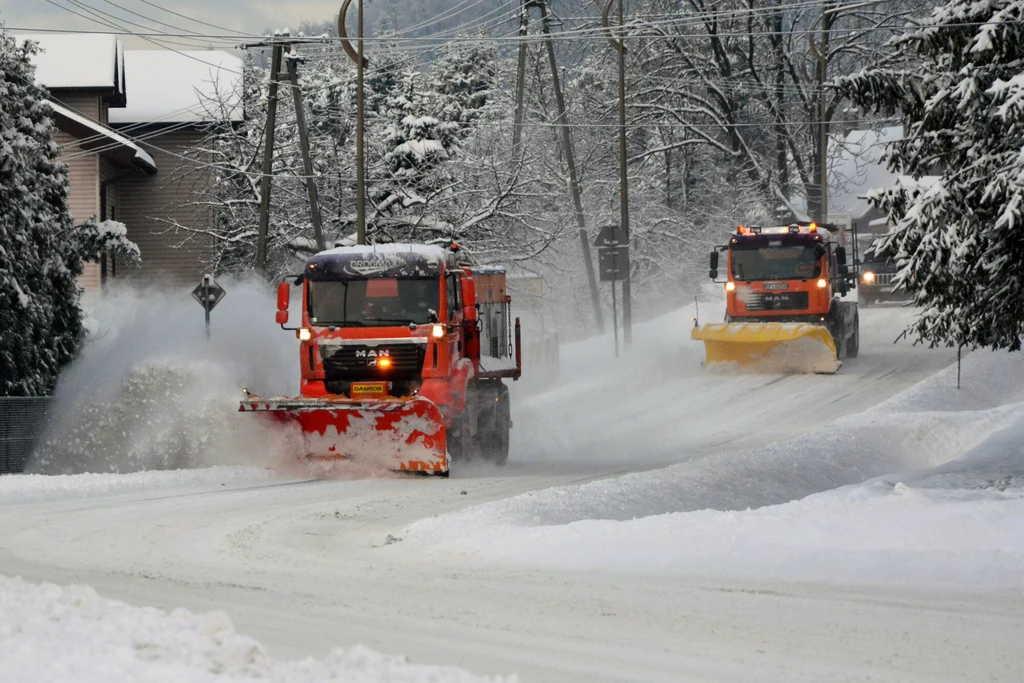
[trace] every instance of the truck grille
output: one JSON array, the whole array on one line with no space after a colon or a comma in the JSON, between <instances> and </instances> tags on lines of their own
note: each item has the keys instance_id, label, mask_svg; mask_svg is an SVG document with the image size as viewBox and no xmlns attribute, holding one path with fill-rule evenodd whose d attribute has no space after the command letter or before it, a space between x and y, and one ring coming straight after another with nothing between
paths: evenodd
<instances>
[{"instance_id":1,"label":"truck grille","mask_svg":"<svg viewBox=\"0 0 1024 683\"><path fill-rule=\"evenodd\" d=\"M320 346L326 381L343 380L354 381L372 379L407 380L419 378L422 372L425 350L425 346L418 344L396 344L392 345L368 346L361 345ZM386 370L379 368L375 361L385 356L391 360L391 366Z\"/></svg>"},{"instance_id":2,"label":"truck grille","mask_svg":"<svg viewBox=\"0 0 1024 683\"><path fill-rule=\"evenodd\" d=\"M753 293L748 295L745 302L748 311L763 311L804 310L808 308L808 292L773 292L771 293Z\"/></svg>"},{"instance_id":3,"label":"truck grille","mask_svg":"<svg viewBox=\"0 0 1024 683\"><path fill-rule=\"evenodd\" d=\"M875 273L874 280L872 284L880 286L891 286L896 276L896 273Z\"/></svg>"}]
</instances>

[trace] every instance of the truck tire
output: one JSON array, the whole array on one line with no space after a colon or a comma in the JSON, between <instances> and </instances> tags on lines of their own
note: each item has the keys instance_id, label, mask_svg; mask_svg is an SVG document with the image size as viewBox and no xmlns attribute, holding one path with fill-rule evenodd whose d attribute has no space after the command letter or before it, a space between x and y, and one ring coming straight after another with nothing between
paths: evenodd
<instances>
[{"instance_id":1,"label":"truck tire","mask_svg":"<svg viewBox=\"0 0 1024 683\"><path fill-rule=\"evenodd\" d=\"M481 400L477 437L477 449L483 458L500 466L506 465L509 453L509 433L511 424L509 394L507 386L499 382L495 382L480 392Z\"/></svg>"},{"instance_id":2,"label":"truck tire","mask_svg":"<svg viewBox=\"0 0 1024 683\"><path fill-rule=\"evenodd\" d=\"M846 343L846 358L857 358L859 351L859 314L855 314L852 327L852 332Z\"/></svg>"},{"instance_id":3,"label":"truck tire","mask_svg":"<svg viewBox=\"0 0 1024 683\"><path fill-rule=\"evenodd\" d=\"M494 462L499 466L504 466L507 462L509 454L511 421L509 391L505 384L500 384L499 395L499 401L497 401L498 418L494 444L491 452Z\"/></svg>"},{"instance_id":4,"label":"truck tire","mask_svg":"<svg viewBox=\"0 0 1024 683\"><path fill-rule=\"evenodd\" d=\"M462 463L466 462L471 458L473 449L473 441L464 419L460 418L455 418L447 431L447 450L451 461Z\"/></svg>"}]
</instances>

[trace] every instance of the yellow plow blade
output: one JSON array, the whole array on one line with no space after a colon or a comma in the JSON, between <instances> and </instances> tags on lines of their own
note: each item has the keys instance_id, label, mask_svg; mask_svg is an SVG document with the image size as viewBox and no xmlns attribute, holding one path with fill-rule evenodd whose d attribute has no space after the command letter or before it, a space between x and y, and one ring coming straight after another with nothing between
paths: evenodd
<instances>
[{"instance_id":1,"label":"yellow plow blade","mask_svg":"<svg viewBox=\"0 0 1024 683\"><path fill-rule=\"evenodd\" d=\"M835 342L827 329L823 326L805 323L714 323L692 328L691 338L704 341L707 365L721 366L727 368L733 366L745 371L777 372L782 373L835 373L840 366L836 356Z\"/></svg>"}]
</instances>

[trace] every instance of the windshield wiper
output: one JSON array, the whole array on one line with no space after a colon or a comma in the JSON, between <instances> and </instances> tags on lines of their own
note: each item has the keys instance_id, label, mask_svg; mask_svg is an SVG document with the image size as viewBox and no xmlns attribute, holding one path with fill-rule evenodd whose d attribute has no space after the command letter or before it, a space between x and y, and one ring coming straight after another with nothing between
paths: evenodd
<instances>
[{"instance_id":1,"label":"windshield wiper","mask_svg":"<svg viewBox=\"0 0 1024 683\"><path fill-rule=\"evenodd\" d=\"M332 321L319 321L313 324L318 327L330 327L334 328L358 326L365 326L365 323L361 321L356 321L342 321L338 322Z\"/></svg>"},{"instance_id":2,"label":"windshield wiper","mask_svg":"<svg viewBox=\"0 0 1024 683\"><path fill-rule=\"evenodd\" d=\"M396 318L392 319L384 318L366 318L365 320L368 322L388 322L392 323L405 324L413 323L416 321L406 318L400 319Z\"/></svg>"}]
</instances>

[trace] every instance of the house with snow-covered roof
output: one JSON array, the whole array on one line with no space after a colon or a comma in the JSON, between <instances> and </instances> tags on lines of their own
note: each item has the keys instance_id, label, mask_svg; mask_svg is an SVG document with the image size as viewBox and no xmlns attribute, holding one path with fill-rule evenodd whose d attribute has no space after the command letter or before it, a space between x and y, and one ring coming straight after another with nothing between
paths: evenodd
<instances>
[{"instance_id":1,"label":"house with snow-covered roof","mask_svg":"<svg viewBox=\"0 0 1024 683\"><path fill-rule=\"evenodd\" d=\"M866 196L870 190L890 186L897 180L897 176L888 169L882 158L889 144L903 137L902 126L891 126L878 129L856 130L850 131L839 145L838 158L832 168L832 181L829 188L829 215L848 214L860 233L885 231L886 221L881 212L867 201ZM879 230L869 230L872 224Z\"/></svg>"},{"instance_id":2,"label":"house with snow-covered roof","mask_svg":"<svg viewBox=\"0 0 1024 683\"><path fill-rule=\"evenodd\" d=\"M142 267L129 269L104 255L87 267L81 281L87 291L99 291L107 278L127 276L168 284L190 283L204 272L211 246L199 239L187 240L167 227L175 223L203 230L213 221L211 212L195 208L189 200L196 183L213 182L203 166L188 158L203 136L203 124L211 120L241 121L242 60L224 51L126 51L116 36L95 34L17 35L18 40L30 39L38 43L41 51L34 58L37 83L47 89L57 131L55 137L69 170L70 210L77 224L90 218L118 220L126 225L129 238L139 245L142 255Z\"/></svg>"},{"instance_id":3,"label":"house with snow-covered roof","mask_svg":"<svg viewBox=\"0 0 1024 683\"><path fill-rule=\"evenodd\" d=\"M212 120L235 123L242 120L242 60L226 51L129 50L125 52L126 105L110 111L110 125L118 132L124 131L139 140L161 170L156 176L129 176L121 183L121 221L128 227L128 235L141 249L143 261L137 275L178 283L193 283L203 274L213 246L201 233L184 234L171 228L174 224L192 227L200 231L212 226L213 214L211 208L197 206L192 195L197 185L213 182L211 171L194 161L193 152L206 135L205 127Z\"/></svg>"},{"instance_id":4,"label":"house with snow-covered roof","mask_svg":"<svg viewBox=\"0 0 1024 683\"><path fill-rule=\"evenodd\" d=\"M151 157L137 145L112 130L106 125L110 108L125 106L125 83L123 47L114 36L104 35L15 36L20 40L30 39L39 44L40 51L33 59L36 69L36 83L49 91L55 126L55 142L62 148L62 157L69 170L69 207L76 224L95 216L99 221L112 217L111 212L116 210L116 187L110 180L127 174L152 175L158 170ZM87 290L99 289L102 280L115 267L101 254L99 262L86 264L81 282Z\"/></svg>"},{"instance_id":5,"label":"house with snow-covered roof","mask_svg":"<svg viewBox=\"0 0 1024 683\"><path fill-rule=\"evenodd\" d=\"M830 185L828 200L830 217L838 215L848 215L858 235L862 236L861 252L875 236L886 233L890 228L888 217L867 201L868 191L888 187L898 183L908 187L926 187L937 181L937 176L926 176L916 180L909 176L893 173L882 159L890 144L904 137L903 126L891 126L878 129L856 130L849 132L841 144L838 159L832 169L833 181Z\"/></svg>"}]
</instances>

